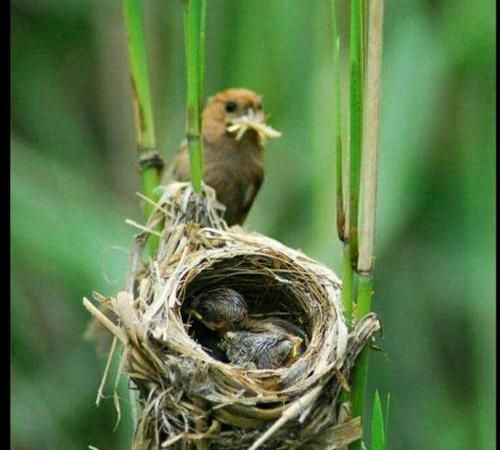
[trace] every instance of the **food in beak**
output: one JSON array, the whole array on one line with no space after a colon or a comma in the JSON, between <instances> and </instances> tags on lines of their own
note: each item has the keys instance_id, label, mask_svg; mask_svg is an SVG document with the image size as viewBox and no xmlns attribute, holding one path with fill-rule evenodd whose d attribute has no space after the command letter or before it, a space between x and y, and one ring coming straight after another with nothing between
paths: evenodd
<instances>
[{"instance_id":1,"label":"food in beak","mask_svg":"<svg viewBox=\"0 0 500 450\"><path fill-rule=\"evenodd\" d=\"M245 133L250 129L254 130L258 134L261 144L264 145L267 138L275 138L281 136L282 133L265 124L262 114L256 115L253 109L249 109L247 114L234 119L227 128L227 131L231 133L236 133L236 140L240 140Z\"/></svg>"}]
</instances>

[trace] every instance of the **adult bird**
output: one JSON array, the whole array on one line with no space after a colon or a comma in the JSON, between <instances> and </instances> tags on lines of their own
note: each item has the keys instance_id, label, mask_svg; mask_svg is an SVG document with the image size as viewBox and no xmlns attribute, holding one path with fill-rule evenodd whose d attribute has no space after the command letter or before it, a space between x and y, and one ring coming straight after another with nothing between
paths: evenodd
<instances>
[{"instance_id":1,"label":"adult bird","mask_svg":"<svg viewBox=\"0 0 500 450\"><path fill-rule=\"evenodd\" d=\"M266 124L261 97L251 90L240 88L231 88L209 98L202 114L202 125L204 172L204 182L215 190L217 200L225 206L224 218L228 225L242 225L246 218L264 179L264 149L267 137L280 137L281 134ZM190 181L190 166L187 142L185 139L166 173L162 184L168 184L173 181Z\"/></svg>"}]
</instances>

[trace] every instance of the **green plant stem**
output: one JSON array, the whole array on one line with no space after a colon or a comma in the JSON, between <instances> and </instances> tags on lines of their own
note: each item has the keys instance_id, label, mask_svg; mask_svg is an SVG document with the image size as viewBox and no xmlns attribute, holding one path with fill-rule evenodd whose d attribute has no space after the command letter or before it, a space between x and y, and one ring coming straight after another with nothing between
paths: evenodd
<instances>
[{"instance_id":1,"label":"green plant stem","mask_svg":"<svg viewBox=\"0 0 500 450\"><path fill-rule=\"evenodd\" d=\"M206 0L201 0L200 26L199 39L200 40L199 45L199 104L201 109L203 103L204 96L205 76L205 46L206 24L206 8L207 4ZM201 126L201 115L200 117L200 128Z\"/></svg>"},{"instance_id":2,"label":"green plant stem","mask_svg":"<svg viewBox=\"0 0 500 450\"><path fill-rule=\"evenodd\" d=\"M369 2L371 0L362 0L361 20L362 38L363 39L362 44L362 58L363 56L362 65L362 79L364 84L365 78L366 70L366 58L368 51L368 28L367 24L368 20Z\"/></svg>"},{"instance_id":3,"label":"green plant stem","mask_svg":"<svg viewBox=\"0 0 500 450\"><path fill-rule=\"evenodd\" d=\"M191 172L191 179L194 190L199 193L201 189L203 174L202 140L200 135L201 129L200 106L200 90L203 77L200 68L204 62L204 57L201 56L204 46L202 36L199 30L204 30L204 25L201 24L204 18L203 12L204 8L204 0L185 0L184 20L186 51L187 81L187 112L186 135L188 143Z\"/></svg>"},{"instance_id":4,"label":"green plant stem","mask_svg":"<svg viewBox=\"0 0 500 450\"><path fill-rule=\"evenodd\" d=\"M128 47L130 67L132 75L132 82L134 93L134 106L137 140L140 145L149 148L156 148L156 143L150 89L146 56L146 52L141 3L139 0L124 0L124 5L125 21L128 38Z\"/></svg>"},{"instance_id":5,"label":"green plant stem","mask_svg":"<svg viewBox=\"0 0 500 450\"><path fill-rule=\"evenodd\" d=\"M368 25L368 52L366 64L366 72L363 117L363 137L361 174L363 181L361 188L361 207L359 231L359 256L357 264L357 271L369 275L372 271L375 229L376 219L376 199L379 133L380 111L380 84L382 57L383 2L383 0L371 0L369 7L370 11Z\"/></svg>"},{"instance_id":6,"label":"green plant stem","mask_svg":"<svg viewBox=\"0 0 500 450\"><path fill-rule=\"evenodd\" d=\"M336 0L332 0L332 28L334 51L334 77L333 82L334 86L335 106L335 143L336 165L336 204L337 226L337 232L340 240L344 242L345 236L345 214L343 202L343 196L342 161L342 146L341 97L340 74L340 37L338 32L336 8L335 7Z\"/></svg>"},{"instance_id":7,"label":"green plant stem","mask_svg":"<svg viewBox=\"0 0 500 450\"><path fill-rule=\"evenodd\" d=\"M351 262L351 252L349 243L344 243L343 248L343 256L342 279L342 299L344 310L344 315L348 326L351 326L352 320L353 298L354 291L353 278L354 273ZM342 402L348 402L351 398L351 393L346 390L342 390Z\"/></svg>"},{"instance_id":8,"label":"green plant stem","mask_svg":"<svg viewBox=\"0 0 500 450\"><path fill-rule=\"evenodd\" d=\"M351 251L349 243L345 243L343 247L343 258L342 281L342 298L344 309L344 314L347 322L350 326L352 319L353 299L354 295L353 288L353 277L354 273L351 262Z\"/></svg>"},{"instance_id":9,"label":"green plant stem","mask_svg":"<svg viewBox=\"0 0 500 450\"><path fill-rule=\"evenodd\" d=\"M343 241L346 239L345 234L345 213L343 205L342 177L342 146L341 135L337 133L336 142L336 213L337 233L340 240Z\"/></svg>"},{"instance_id":10,"label":"green plant stem","mask_svg":"<svg viewBox=\"0 0 500 450\"><path fill-rule=\"evenodd\" d=\"M158 199L153 190L161 183L161 174L163 166L163 162L160 155L156 149L156 144L150 87L147 62L141 3L140 0L124 0L124 16L127 35L129 60L133 93L133 99L137 146L139 154L140 170L144 195L154 201ZM159 241L157 236L149 236L148 243L151 256L156 253ZM148 221L155 207L146 201L144 208L145 219ZM157 229L162 228L159 224Z\"/></svg>"},{"instance_id":11,"label":"green plant stem","mask_svg":"<svg viewBox=\"0 0 500 450\"><path fill-rule=\"evenodd\" d=\"M361 417L363 423L364 400L366 395L366 389L368 369L368 364L369 348L365 347L360 354L357 361L353 372L352 381L353 388L351 393L352 403L352 417ZM373 281L372 275L360 274L358 278L358 293L356 318L360 319L370 312L372 295ZM352 443L349 447L349 450L361 450L361 440Z\"/></svg>"},{"instance_id":12,"label":"green plant stem","mask_svg":"<svg viewBox=\"0 0 500 450\"><path fill-rule=\"evenodd\" d=\"M368 6L368 50L366 66L366 83L363 132L364 137L362 163L363 188L361 192L362 198L362 210L360 222L360 235L359 258L357 263L358 283L357 310L357 319L359 320L371 311L371 305L373 290L373 257L375 226L377 176L377 159L379 135L379 111L382 44L383 14L383 0L371 0ZM352 409L354 417L360 416L363 424L363 413L367 381L369 349L365 347L355 365L353 376ZM353 444L352 448L356 450L360 448L361 443L359 441Z\"/></svg>"},{"instance_id":13,"label":"green plant stem","mask_svg":"<svg viewBox=\"0 0 500 450\"><path fill-rule=\"evenodd\" d=\"M348 236L351 247L351 262L354 268L356 267L358 254L358 240L357 236L358 230L358 212L360 185L360 175L362 140L362 125L363 109L362 107L363 97L362 93L363 89L363 53L362 6L363 0L352 0L351 5L350 54L350 157L350 174L349 225Z\"/></svg>"}]
</instances>

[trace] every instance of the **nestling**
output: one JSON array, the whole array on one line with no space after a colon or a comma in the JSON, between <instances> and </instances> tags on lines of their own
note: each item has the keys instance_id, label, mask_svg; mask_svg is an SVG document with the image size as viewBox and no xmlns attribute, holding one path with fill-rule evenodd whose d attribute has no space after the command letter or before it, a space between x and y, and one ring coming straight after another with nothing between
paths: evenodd
<instances>
[{"instance_id":1,"label":"nestling","mask_svg":"<svg viewBox=\"0 0 500 450\"><path fill-rule=\"evenodd\" d=\"M195 297L189 304L190 312L208 328L217 331L226 331L239 329L244 322L248 319L248 307L244 298L237 291L224 287L208 290Z\"/></svg>"},{"instance_id":2,"label":"nestling","mask_svg":"<svg viewBox=\"0 0 500 450\"><path fill-rule=\"evenodd\" d=\"M287 320L275 317L268 317L257 320L249 317L247 302L241 294L233 289L225 287L220 287L208 290L196 296L188 303L190 311L195 318L200 321L209 329L219 331L226 331L245 330L255 332L274 332L279 329L281 333L300 336L305 343L307 340L307 336L302 329L293 323Z\"/></svg>"},{"instance_id":3,"label":"nestling","mask_svg":"<svg viewBox=\"0 0 500 450\"><path fill-rule=\"evenodd\" d=\"M256 333L248 331L235 331L224 333L219 345L226 353L228 360L235 365L246 368L267 369L275 369L288 364L294 361L298 355L298 349L302 343L302 339L298 337L292 337L279 332L264 332Z\"/></svg>"},{"instance_id":4,"label":"nestling","mask_svg":"<svg viewBox=\"0 0 500 450\"><path fill-rule=\"evenodd\" d=\"M219 93L209 99L202 115L202 130L204 154L204 182L215 190L218 201L226 207L224 218L229 226L243 224L262 184L264 177L264 163L263 154L266 138L280 136L281 134L266 124L261 97L252 91L241 88L232 88ZM163 183L167 184L173 181L190 181L189 155L187 142L183 142L172 165L167 169Z\"/></svg>"},{"instance_id":5,"label":"nestling","mask_svg":"<svg viewBox=\"0 0 500 450\"><path fill-rule=\"evenodd\" d=\"M246 367L267 368L276 368L284 364L293 362L304 350L304 345L307 341L307 337L303 330L291 322L283 319L271 317L256 320L249 317L247 303L241 294L231 288L221 287L206 291L194 298L189 304L189 310L193 316L205 325L209 329L218 331L221 335L220 348L224 350L229 361L234 364Z\"/></svg>"}]
</instances>

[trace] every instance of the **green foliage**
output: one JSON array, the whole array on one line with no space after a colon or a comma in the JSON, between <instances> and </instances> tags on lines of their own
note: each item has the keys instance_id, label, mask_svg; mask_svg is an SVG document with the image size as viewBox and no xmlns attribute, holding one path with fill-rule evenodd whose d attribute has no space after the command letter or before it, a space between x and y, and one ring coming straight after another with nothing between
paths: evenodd
<instances>
[{"instance_id":1,"label":"green foliage","mask_svg":"<svg viewBox=\"0 0 500 450\"><path fill-rule=\"evenodd\" d=\"M388 428L390 413L390 404L391 398L389 392L387 395L385 405L385 414L384 414L380 397L378 390L375 390L372 411L371 434L372 437L371 442L371 450L386 450L389 448L388 443Z\"/></svg>"},{"instance_id":2,"label":"green foliage","mask_svg":"<svg viewBox=\"0 0 500 450\"><path fill-rule=\"evenodd\" d=\"M375 390L374 398L373 403L372 418L371 429L372 439L371 450L386 450L387 446L386 436L385 432L384 415L383 416L382 406L378 390Z\"/></svg>"},{"instance_id":3,"label":"green foliage","mask_svg":"<svg viewBox=\"0 0 500 450\"><path fill-rule=\"evenodd\" d=\"M389 440L389 422L391 415L390 416L391 410L390 411L391 403L391 397L390 393L387 393L385 407L384 428L384 441L387 447Z\"/></svg>"},{"instance_id":4,"label":"green foliage","mask_svg":"<svg viewBox=\"0 0 500 450\"><path fill-rule=\"evenodd\" d=\"M390 391L398 403L391 420L390 441L405 450L487 450L494 446L495 308L495 76L494 3L442 0L435 2L386 2L381 143L376 246L376 296L373 307L381 316L387 336L379 341L389 357L371 353L369 390ZM94 289L109 295L121 287L127 263L127 252L135 231L124 223L125 218L142 221L135 192L141 190L136 164L133 112L121 1L95 2L14 0L11 4L11 246L11 297L12 449L75 450L90 444L102 449L126 449L130 439L130 422L123 399L124 417L116 433L112 433L116 417L112 398L96 409L94 402L105 360L96 356L93 347L80 339L89 318L80 301ZM329 2L275 0L266 3L266 14L262 14L262 0L211 0L207 5L206 44L206 96L231 86L245 86L263 94L270 123L284 135L266 148L266 179L248 219L248 226L302 250L341 272L342 249L336 237L333 123L331 15ZM157 140L166 161L170 161L184 135L186 84L181 2L170 1L143 2Z\"/></svg>"}]
</instances>

